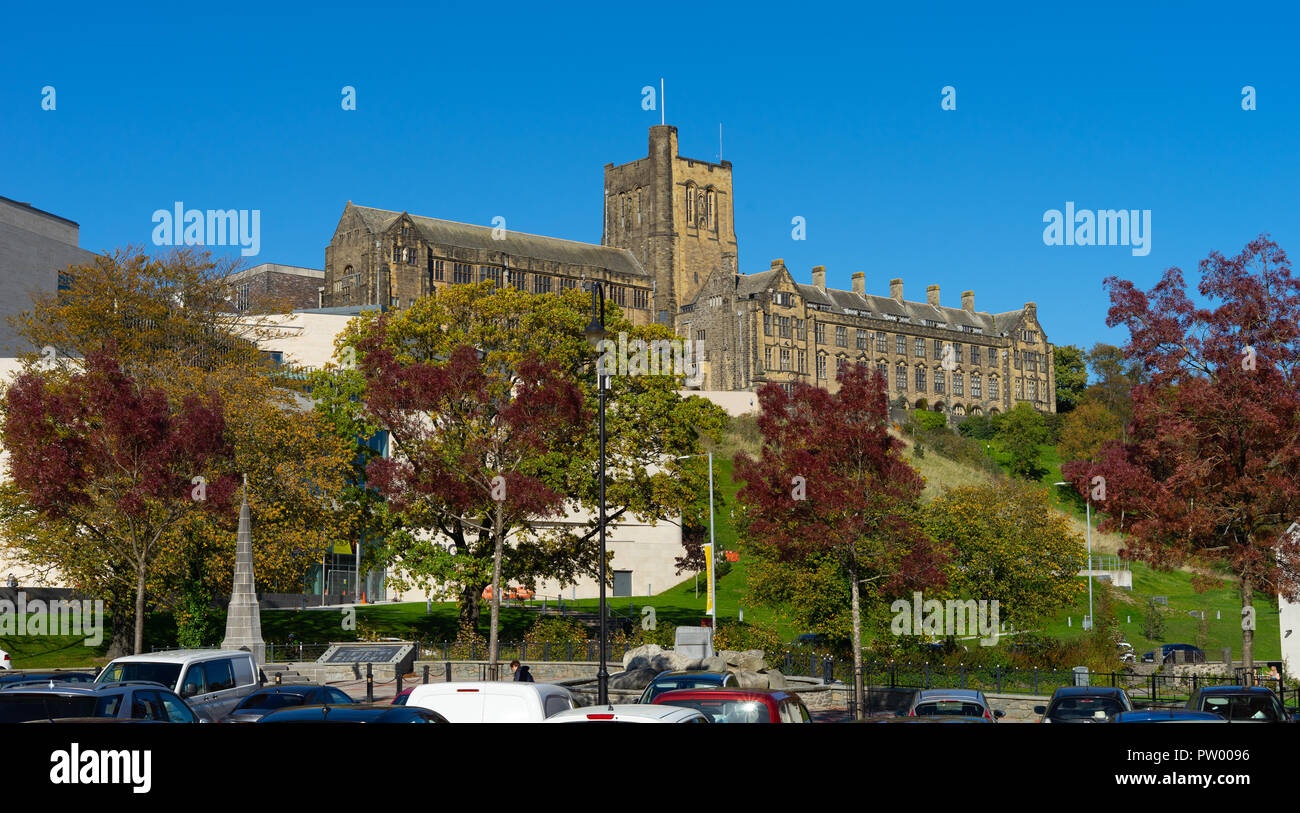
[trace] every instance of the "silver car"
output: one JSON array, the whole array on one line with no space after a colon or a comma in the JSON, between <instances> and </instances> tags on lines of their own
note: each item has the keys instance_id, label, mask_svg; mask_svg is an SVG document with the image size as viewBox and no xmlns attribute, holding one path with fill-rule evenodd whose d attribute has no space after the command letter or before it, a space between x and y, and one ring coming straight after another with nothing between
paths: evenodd
<instances>
[{"instance_id":1,"label":"silver car","mask_svg":"<svg viewBox=\"0 0 1300 813\"><path fill-rule=\"evenodd\" d=\"M929 689L918 691L909 708L904 716L921 717L947 716L970 717L980 717L993 721L1005 716L1005 711L992 709L982 691L965 689Z\"/></svg>"}]
</instances>

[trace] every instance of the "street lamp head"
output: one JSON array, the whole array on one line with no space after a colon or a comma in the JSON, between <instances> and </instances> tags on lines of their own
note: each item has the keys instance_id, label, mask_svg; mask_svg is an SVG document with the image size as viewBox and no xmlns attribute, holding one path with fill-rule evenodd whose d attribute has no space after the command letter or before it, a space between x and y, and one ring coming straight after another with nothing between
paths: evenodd
<instances>
[{"instance_id":1,"label":"street lamp head","mask_svg":"<svg viewBox=\"0 0 1300 813\"><path fill-rule=\"evenodd\" d=\"M1070 485L1069 483L1065 482L1057 482L1053 485L1060 486L1065 486Z\"/></svg>"},{"instance_id":2,"label":"street lamp head","mask_svg":"<svg viewBox=\"0 0 1300 813\"><path fill-rule=\"evenodd\" d=\"M584 330L584 334L588 342L593 349L599 349L601 342L605 339L606 333L605 329L596 315L593 315L591 322Z\"/></svg>"}]
</instances>

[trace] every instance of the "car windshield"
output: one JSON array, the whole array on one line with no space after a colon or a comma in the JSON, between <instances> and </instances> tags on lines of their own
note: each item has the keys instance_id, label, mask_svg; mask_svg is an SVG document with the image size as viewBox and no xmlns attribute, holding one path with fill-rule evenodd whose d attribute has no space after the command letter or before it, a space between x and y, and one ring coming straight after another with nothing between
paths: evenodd
<instances>
[{"instance_id":1,"label":"car windshield","mask_svg":"<svg viewBox=\"0 0 1300 813\"><path fill-rule=\"evenodd\" d=\"M1095 718L1098 711L1104 712L1107 718L1125 710L1123 705L1117 698L1093 696L1061 697L1052 708L1049 717L1057 719L1082 719Z\"/></svg>"},{"instance_id":2,"label":"car windshield","mask_svg":"<svg viewBox=\"0 0 1300 813\"><path fill-rule=\"evenodd\" d=\"M921 703L914 708L914 716L931 716L946 715L970 717L979 717L985 714L984 708L978 703L956 700L940 700Z\"/></svg>"},{"instance_id":3,"label":"car windshield","mask_svg":"<svg viewBox=\"0 0 1300 813\"><path fill-rule=\"evenodd\" d=\"M769 710L764 703L757 701L720 698L716 699L693 699L673 700L669 705L697 710L704 714L712 723L771 723Z\"/></svg>"},{"instance_id":4,"label":"car windshield","mask_svg":"<svg viewBox=\"0 0 1300 813\"><path fill-rule=\"evenodd\" d=\"M1261 695L1230 695L1228 696L1208 696L1203 699L1204 710L1216 713L1230 720L1258 720L1279 721L1281 717L1272 697Z\"/></svg>"},{"instance_id":5,"label":"car windshield","mask_svg":"<svg viewBox=\"0 0 1300 813\"><path fill-rule=\"evenodd\" d=\"M152 681L174 688L182 668L180 664L129 661L112 663L102 671L95 682L104 683L123 681Z\"/></svg>"},{"instance_id":6,"label":"car windshield","mask_svg":"<svg viewBox=\"0 0 1300 813\"><path fill-rule=\"evenodd\" d=\"M0 695L0 723L18 723L41 720L77 717L109 717L117 709L119 697L115 696L102 697L86 696L64 696L48 694L7 693Z\"/></svg>"},{"instance_id":7,"label":"car windshield","mask_svg":"<svg viewBox=\"0 0 1300 813\"><path fill-rule=\"evenodd\" d=\"M305 704L305 697L301 694L268 692L263 694L256 694L248 697L239 705L238 710L272 710Z\"/></svg>"},{"instance_id":8,"label":"car windshield","mask_svg":"<svg viewBox=\"0 0 1300 813\"><path fill-rule=\"evenodd\" d=\"M681 689L689 689L715 687L720 685L721 681L718 677L701 675L693 676L688 675L662 679L657 681L651 686L649 699L653 700L657 696L666 692Z\"/></svg>"}]
</instances>

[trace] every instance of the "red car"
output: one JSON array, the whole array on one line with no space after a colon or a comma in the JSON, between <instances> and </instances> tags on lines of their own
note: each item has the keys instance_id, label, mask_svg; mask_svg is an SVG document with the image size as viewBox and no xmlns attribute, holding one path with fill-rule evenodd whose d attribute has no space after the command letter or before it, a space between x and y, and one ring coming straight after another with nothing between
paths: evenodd
<instances>
[{"instance_id":1,"label":"red car","mask_svg":"<svg viewBox=\"0 0 1300 813\"><path fill-rule=\"evenodd\" d=\"M653 703L691 708L700 711L714 723L811 723L810 714L800 698L794 693L778 689L706 688L676 690L665 692L654 698Z\"/></svg>"}]
</instances>

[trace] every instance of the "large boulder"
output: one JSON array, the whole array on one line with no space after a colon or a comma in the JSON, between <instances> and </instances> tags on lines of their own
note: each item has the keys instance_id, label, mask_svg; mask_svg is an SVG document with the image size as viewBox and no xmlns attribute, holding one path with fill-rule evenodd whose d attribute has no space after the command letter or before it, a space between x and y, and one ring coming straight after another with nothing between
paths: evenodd
<instances>
[{"instance_id":1,"label":"large boulder","mask_svg":"<svg viewBox=\"0 0 1300 813\"><path fill-rule=\"evenodd\" d=\"M715 654L714 656L698 661L698 666L691 667L713 672L723 672L727 670L728 666L725 659Z\"/></svg>"},{"instance_id":2,"label":"large boulder","mask_svg":"<svg viewBox=\"0 0 1300 813\"><path fill-rule=\"evenodd\" d=\"M609 688L615 689L642 690L660 673L656 670L651 668L640 668L623 672L610 676L608 684Z\"/></svg>"},{"instance_id":3,"label":"large boulder","mask_svg":"<svg viewBox=\"0 0 1300 813\"><path fill-rule=\"evenodd\" d=\"M755 671L743 669L737 670L733 670L739 683L742 688L769 688L768 676Z\"/></svg>"},{"instance_id":4,"label":"large boulder","mask_svg":"<svg viewBox=\"0 0 1300 813\"><path fill-rule=\"evenodd\" d=\"M768 679L768 687L773 689L786 688L788 684L783 675L779 670L773 669L768 669L765 673Z\"/></svg>"},{"instance_id":5,"label":"large boulder","mask_svg":"<svg viewBox=\"0 0 1300 813\"><path fill-rule=\"evenodd\" d=\"M768 665L765 659L765 654L762 650L752 649L737 654L734 664L738 668L756 672L760 672L767 669Z\"/></svg>"},{"instance_id":6,"label":"large boulder","mask_svg":"<svg viewBox=\"0 0 1300 813\"><path fill-rule=\"evenodd\" d=\"M657 672L686 670L694 667L700 661L688 655L669 649L663 649L654 644L648 644L628 651L624 656L623 663L625 670L630 671L638 669L652 669Z\"/></svg>"}]
</instances>

